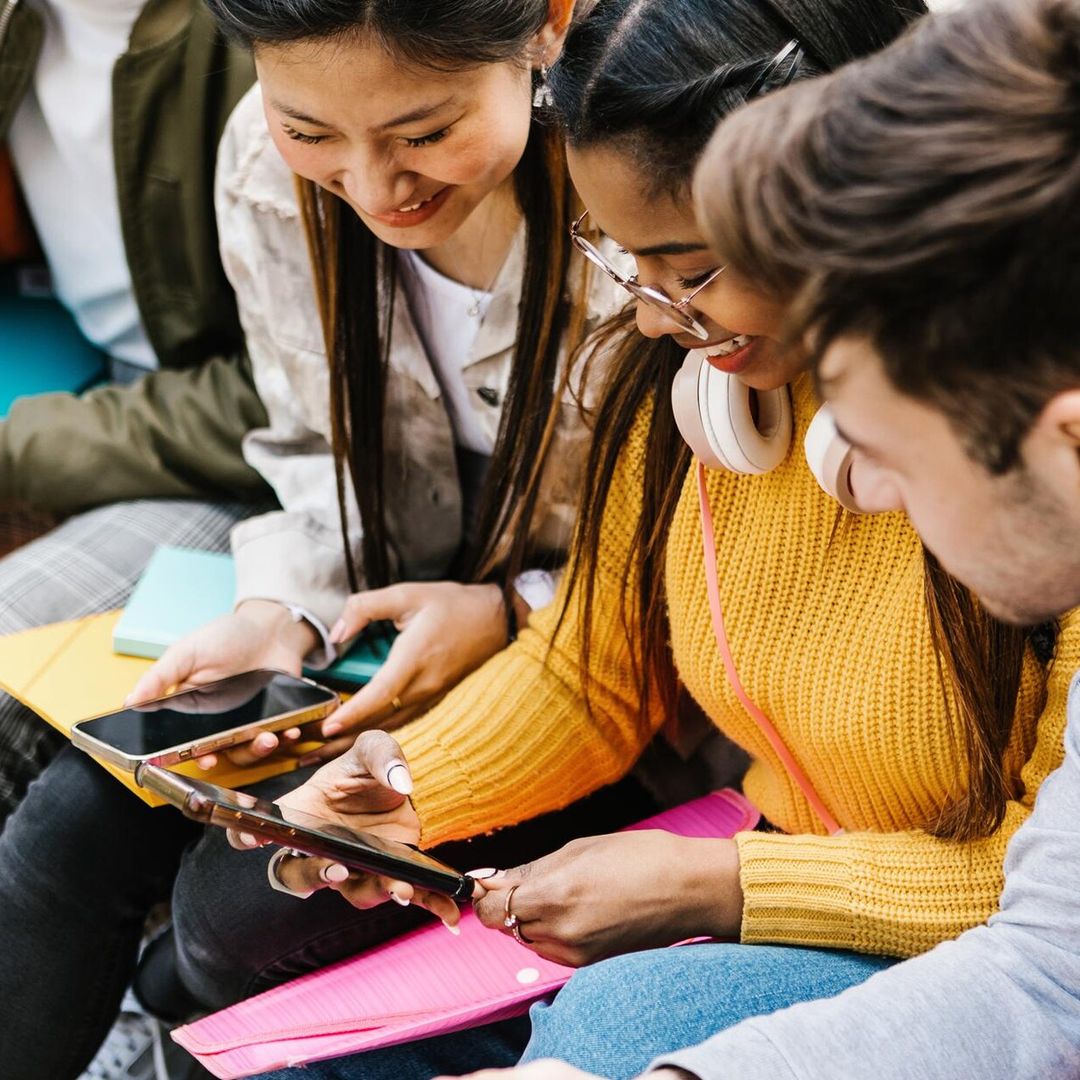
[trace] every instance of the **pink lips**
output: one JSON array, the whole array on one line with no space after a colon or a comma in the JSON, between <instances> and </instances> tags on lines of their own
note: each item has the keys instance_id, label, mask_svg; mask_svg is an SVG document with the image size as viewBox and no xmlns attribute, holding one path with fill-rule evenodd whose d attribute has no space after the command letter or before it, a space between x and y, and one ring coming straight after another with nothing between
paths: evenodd
<instances>
[{"instance_id":1,"label":"pink lips","mask_svg":"<svg viewBox=\"0 0 1080 1080\"><path fill-rule=\"evenodd\" d=\"M394 228L407 228L419 225L431 219L443 206L454 189L452 184L441 190L416 210L404 212L400 211L393 211L383 214L371 215L374 219Z\"/></svg>"},{"instance_id":2,"label":"pink lips","mask_svg":"<svg viewBox=\"0 0 1080 1080\"><path fill-rule=\"evenodd\" d=\"M737 375L744 371L753 360L758 339L754 338L748 344L728 355L722 356L707 355L708 363L716 369L732 375Z\"/></svg>"}]
</instances>

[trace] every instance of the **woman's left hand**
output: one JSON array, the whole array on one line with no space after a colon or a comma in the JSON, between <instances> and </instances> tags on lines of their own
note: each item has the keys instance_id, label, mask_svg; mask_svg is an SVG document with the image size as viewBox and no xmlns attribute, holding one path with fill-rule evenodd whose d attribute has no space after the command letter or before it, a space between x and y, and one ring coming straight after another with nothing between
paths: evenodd
<instances>
[{"instance_id":1,"label":"woman's left hand","mask_svg":"<svg viewBox=\"0 0 1080 1080\"><path fill-rule=\"evenodd\" d=\"M666 945L695 936L738 937L743 909L737 848L732 840L687 838L656 830L643 830L575 840L549 856L481 880L483 894L473 900L476 913L485 926L506 932L507 898L513 888L508 911L518 919L518 931L533 950L551 961L576 967L619 953Z\"/></svg>"}]
</instances>

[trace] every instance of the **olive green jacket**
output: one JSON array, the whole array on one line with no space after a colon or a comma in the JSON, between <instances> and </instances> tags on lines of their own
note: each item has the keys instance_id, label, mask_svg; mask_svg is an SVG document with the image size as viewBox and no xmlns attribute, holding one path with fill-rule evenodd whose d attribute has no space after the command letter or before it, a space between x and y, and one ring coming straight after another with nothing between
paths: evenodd
<instances>
[{"instance_id":1,"label":"olive green jacket","mask_svg":"<svg viewBox=\"0 0 1080 1080\"><path fill-rule=\"evenodd\" d=\"M83 395L49 394L18 400L0 427L0 507L26 505L63 514L119 499L160 496L264 497L268 487L241 457L240 440L247 430L267 424L266 414L252 382L232 292L221 268L213 206L213 182L217 145L228 116L255 76L247 53L222 41L200 0L148 0L134 27L127 53L117 61L113 77L115 163L123 237L138 307L161 368L130 387L106 386ZM21 0L0 0L0 140L4 139L18 105L29 86L45 32L40 14Z\"/></svg>"}]
</instances>

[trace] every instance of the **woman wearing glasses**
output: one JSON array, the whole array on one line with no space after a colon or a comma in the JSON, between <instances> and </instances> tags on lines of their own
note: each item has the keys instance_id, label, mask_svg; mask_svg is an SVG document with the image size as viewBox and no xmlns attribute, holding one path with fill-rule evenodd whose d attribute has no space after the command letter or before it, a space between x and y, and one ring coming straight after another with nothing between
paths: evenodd
<instances>
[{"instance_id":1,"label":"woman wearing glasses","mask_svg":"<svg viewBox=\"0 0 1080 1080\"><path fill-rule=\"evenodd\" d=\"M557 961L585 967L548 1007L536 1007L527 1058L557 1056L604 1077L634 1076L658 1053L697 1041L746 1016L836 991L986 919L998 903L1004 848L1060 754L1065 692L1080 649L1074 634L1063 633L1050 677L1024 636L993 622L930 561L902 516L850 516L818 485L801 448L817 406L801 349L785 341L783 308L716 264L693 217L689 188L694 165L718 119L750 96L820 72L885 43L903 28L913 5L892 3L600 0L570 36L550 84L568 134L570 172L589 212L572 230L579 250L635 295L637 325L612 329L616 356L597 417L576 544L561 596L512 645L394 739L375 731L285 800L290 805L437 846L562 806L622 774L685 692L752 757L743 789L772 825L728 840L684 839L648 831L582 839L530 865L483 877L475 904L482 921ZM768 449L768 410L788 419L791 438L756 476L696 467L671 414L671 386L688 350L700 348L750 405L744 418ZM297 889L325 888L326 862L285 856L280 874ZM378 901L379 882L355 876L331 886L362 907ZM366 1077L376 1061L370 1056L325 1067L325 1078ZM699 935L739 941L642 952ZM598 238L615 240L636 264L636 277ZM702 563L704 550L718 579L714 589ZM364 793L380 785L378 808Z\"/></svg>"}]
</instances>

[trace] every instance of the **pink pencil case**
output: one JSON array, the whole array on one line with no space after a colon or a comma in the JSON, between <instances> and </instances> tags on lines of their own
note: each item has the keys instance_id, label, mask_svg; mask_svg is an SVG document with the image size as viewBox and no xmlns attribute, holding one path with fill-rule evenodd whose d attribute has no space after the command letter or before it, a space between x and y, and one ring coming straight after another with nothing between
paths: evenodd
<instances>
[{"instance_id":1,"label":"pink pencil case","mask_svg":"<svg viewBox=\"0 0 1080 1080\"><path fill-rule=\"evenodd\" d=\"M506 935L483 928L469 908L462 912L461 937L452 936L438 923L426 925L355 957L307 975L173 1031L171 1036L215 1076L227 1080L449 1033L524 1014L533 1002L553 993L567 981L574 970L545 960ZM757 826L760 813L737 792L723 789L630 826L630 830L655 828L690 837L728 837Z\"/></svg>"}]
</instances>

